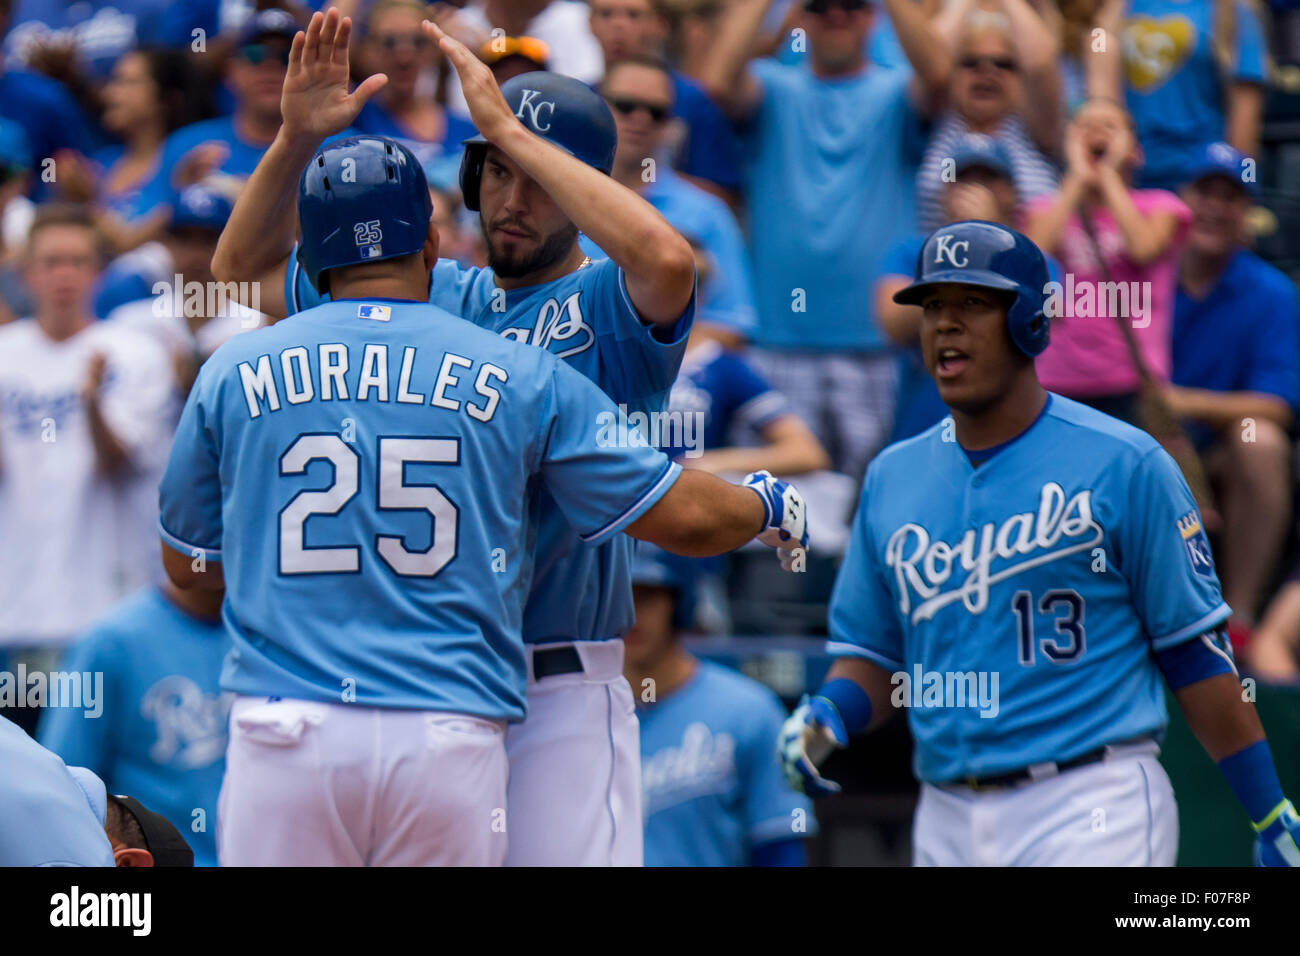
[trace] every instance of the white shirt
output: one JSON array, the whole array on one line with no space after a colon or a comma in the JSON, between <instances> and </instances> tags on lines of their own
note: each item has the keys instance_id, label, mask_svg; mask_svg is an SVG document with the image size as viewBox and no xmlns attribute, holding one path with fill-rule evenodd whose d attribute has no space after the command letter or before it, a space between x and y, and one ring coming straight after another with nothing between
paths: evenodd
<instances>
[{"instance_id":1,"label":"white shirt","mask_svg":"<svg viewBox=\"0 0 1300 956\"><path fill-rule=\"evenodd\" d=\"M590 6L580 0L554 0L529 22L525 34L543 41L549 49L549 70L553 72L573 77L591 85L600 80L604 71L603 51L590 29ZM492 27L484 12L484 3L480 0L471 4L459 13L460 21L490 37ZM457 74L452 69L447 82L447 108L455 114L468 119L469 112Z\"/></svg>"},{"instance_id":2,"label":"white shirt","mask_svg":"<svg viewBox=\"0 0 1300 956\"><path fill-rule=\"evenodd\" d=\"M219 313L207 321L194 332L185 317L178 314L168 297L152 297L123 304L110 312L106 320L109 324L123 326L153 338L175 355L197 355L205 361L218 347L237 334L266 325L266 316L231 299L225 301Z\"/></svg>"},{"instance_id":3,"label":"white shirt","mask_svg":"<svg viewBox=\"0 0 1300 956\"><path fill-rule=\"evenodd\" d=\"M24 319L0 327L0 644L65 643L100 617L121 597L161 577L156 521L157 485L170 447L174 375L166 351L157 342L128 328L97 322L61 343L48 338L33 319ZM80 395L92 354L103 354L107 364L100 405L106 422L126 448L136 469L133 474L109 479L98 473L89 424ZM152 519L142 515L143 502L152 499Z\"/></svg>"}]
</instances>

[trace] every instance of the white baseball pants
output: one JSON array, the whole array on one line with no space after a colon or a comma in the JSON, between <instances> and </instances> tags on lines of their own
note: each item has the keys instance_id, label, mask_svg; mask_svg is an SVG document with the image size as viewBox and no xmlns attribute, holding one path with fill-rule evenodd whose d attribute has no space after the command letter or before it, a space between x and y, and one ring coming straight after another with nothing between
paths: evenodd
<instances>
[{"instance_id":1,"label":"white baseball pants","mask_svg":"<svg viewBox=\"0 0 1300 956\"><path fill-rule=\"evenodd\" d=\"M1177 855L1178 819L1172 786L1157 757L1158 748L1154 742L1112 747L1106 759L1015 787L980 791L963 786L923 785L913 827L913 865L924 866L1173 866Z\"/></svg>"},{"instance_id":2,"label":"white baseball pants","mask_svg":"<svg viewBox=\"0 0 1300 956\"><path fill-rule=\"evenodd\" d=\"M218 853L221 866L501 866L506 850L506 792L505 723L462 714L377 708L299 700L239 697L232 706L226 769L218 805Z\"/></svg>"},{"instance_id":3,"label":"white baseball pants","mask_svg":"<svg viewBox=\"0 0 1300 956\"><path fill-rule=\"evenodd\" d=\"M632 691L622 674L623 641L608 641L530 646L526 720L509 726L506 735L509 776L507 804L508 840L506 866L642 866L643 858L639 731ZM583 672L533 679L532 647L573 646L582 660Z\"/></svg>"}]
</instances>

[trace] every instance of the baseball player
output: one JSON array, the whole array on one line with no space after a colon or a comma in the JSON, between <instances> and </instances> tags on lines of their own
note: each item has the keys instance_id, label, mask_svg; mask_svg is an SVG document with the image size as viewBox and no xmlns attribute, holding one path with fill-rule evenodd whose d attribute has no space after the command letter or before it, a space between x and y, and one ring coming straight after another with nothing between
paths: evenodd
<instances>
[{"instance_id":1,"label":"baseball player","mask_svg":"<svg viewBox=\"0 0 1300 956\"><path fill-rule=\"evenodd\" d=\"M869 469L830 610L830 650L838 658L821 689L784 724L778 746L790 780L817 795L837 789L816 771L827 752L906 706L922 791L913 826L916 865L1173 865L1176 856L1177 818L1172 789L1156 755L1167 722L1161 677L1168 684L1194 733L1224 774L1258 831L1257 861L1300 866L1300 818L1283 795L1260 721L1242 694L1223 627L1228 615L1194 499L1173 461L1148 434L1041 388L1032 361L1048 345L1047 270L1042 253L1020 233L994 223L964 220L930 234L916 262L915 281L894 298L923 307L921 341L925 362L952 417L883 452Z\"/></svg>"},{"instance_id":2,"label":"baseball player","mask_svg":"<svg viewBox=\"0 0 1300 956\"><path fill-rule=\"evenodd\" d=\"M474 270L443 259L432 270L429 301L502 336L549 350L591 380L630 415L663 410L679 367L695 312L695 265L691 246L644 200L609 177L617 139L612 113L596 93L576 80L548 73L522 74L498 89L487 67L430 24L425 27L459 71L480 136L466 144L460 182L467 208L479 211L491 268ZM596 547L586 544L553 501L542 493L536 505L535 570L522 628L530 647L529 719L508 730L510 865L641 864L639 753L633 698L622 676L622 636L631 625L630 542L620 538ZM361 105L385 80L373 75L347 94L348 21L333 12L312 19L286 76L281 132L240 196L213 262L220 279L261 280L263 312L294 311L322 300L290 253L294 242L291 211L294 179L323 138L348 125ZM610 258L591 262L577 245L579 230L591 237ZM272 291L286 279L283 302Z\"/></svg>"},{"instance_id":3,"label":"baseball player","mask_svg":"<svg viewBox=\"0 0 1300 956\"><path fill-rule=\"evenodd\" d=\"M226 343L203 366L185 407L161 490L164 566L178 587L227 587L223 617L235 643L221 680L234 693L226 771L219 800L218 852L221 865L486 865L502 863L506 847L505 723L523 718L528 662L520 636L524 596L533 565L527 550L530 489L540 483L586 541L599 542L624 530L677 552L705 554L732 549L772 524L767 540L805 542L802 503L786 484L758 474L747 487L686 473L634 434L609 442L596 425L614 406L590 381L549 354L476 327L426 302L439 243L427 183L410 150L383 137L355 137L327 144L305 167L298 192L299 262L315 290L330 292L332 301Z\"/></svg>"},{"instance_id":4,"label":"baseball player","mask_svg":"<svg viewBox=\"0 0 1300 956\"><path fill-rule=\"evenodd\" d=\"M0 765L6 770L0 778L0 866L112 867L191 866L194 856L176 828L160 815L142 806L137 799L108 793L103 782L87 768L66 765L58 755L44 748L12 722L0 717Z\"/></svg>"},{"instance_id":5,"label":"baseball player","mask_svg":"<svg viewBox=\"0 0 1300 956\"><path fill-rule=\"evenodd\" d=\"M727 667L697 658L681 644L681 629L690 619L694 595L692 562L643 544L636 548L633 575L636 620L626 639L625 675L638 694L645 815L645 866L805 866L804 840L816 834L817 826L809 800L789 787L771 753L771 742L786 713L777 696L764 685Z\"/></svg>"}]
</instances>

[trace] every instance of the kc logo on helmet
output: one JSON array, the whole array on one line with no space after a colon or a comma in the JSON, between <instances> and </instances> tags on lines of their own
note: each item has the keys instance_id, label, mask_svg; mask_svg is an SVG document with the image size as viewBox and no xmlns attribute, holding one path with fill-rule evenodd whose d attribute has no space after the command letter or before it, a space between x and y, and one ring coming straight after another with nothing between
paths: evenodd
<instances>
[{"instance_id":1,"label":"kc logo on helmet","mask_svg":"<svg viewBox=\"0 0 1300 956\"><path fill-rule=\"evenodd\" d=\"M954 237L949 233L936 238L936 256L933 264L941 264L945 258L955 267L964 269L968 264L969 240L963 240L953 241ZM958 258L959 251L961 255L960 262Z\"/></svg>"},{"instance_id":2,"label":"kc logo on helmet","mask_svg":"<svg viewBox=\"0 0 1300 956\"><path fill-rule=\"evenodd\" d=\"M519 108L515 115L523 121L525 109L530 113L529 123L537 132L544 133L549 131L556 104L552 101L533 102L535 98L541 95L541 91L529 89L524 89ZM548 110L546 124L542 125L540 115L543 110Z\"/></svg>"}]
</instances>

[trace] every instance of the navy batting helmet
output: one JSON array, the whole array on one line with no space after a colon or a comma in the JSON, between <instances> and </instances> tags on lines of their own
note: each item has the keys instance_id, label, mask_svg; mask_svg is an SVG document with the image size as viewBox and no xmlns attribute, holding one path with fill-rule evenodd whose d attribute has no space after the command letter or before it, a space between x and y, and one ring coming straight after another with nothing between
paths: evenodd
<instances>
[{"instance_id":1,"label":"navy batting helmet","mask_svg":"<svg viewBox=\"0 0 1300 956\"><path fill-rule=\"evenodd\" d=\"M432 202L424 172L413 154L401 144L380 136L354 136L326 144L305 168L300 181L298 207L301 235L297 256L313 287L320 292L328 291L321 281L323 272L333 268L414 254L423 248L432 214Z\"/></svg>"},{"instance_id":2,"label":"navy batting helmet","mask_svg":"<svg viewBox=\"0 0 1300 956\"><path fill-rule=\"evenodd\" d=\"M1030 358L1041 353L1049 343L1050 322L1044 311L1049 275L1044 255L1027 237L1001 224L977 220L954 222L940 228L928 236L917 259L914 282L894 295L893 300L900 304L920 304L931 286L941 283L958 283L1008 291L1015 295L1007 313L1008 327L1013 343Z\"/></svg>"},{"instance_id":3,"label":"navy batting helmet","mask_svg":"<svg viewBox=\"0 0 1300 956\"><path fill-rule=\"evenodd\" d=\"M579 80L549 72L536 71L515 76L502 85L501 92L514 113L530 131L577 158L607 174L612 170L617 139L614 116L601 96ZM465 207L472 211L479 211L479 190L489 142L480 135L464 142L465 149L460 172L460 184Z\"/></svg>"}]
</instances>

